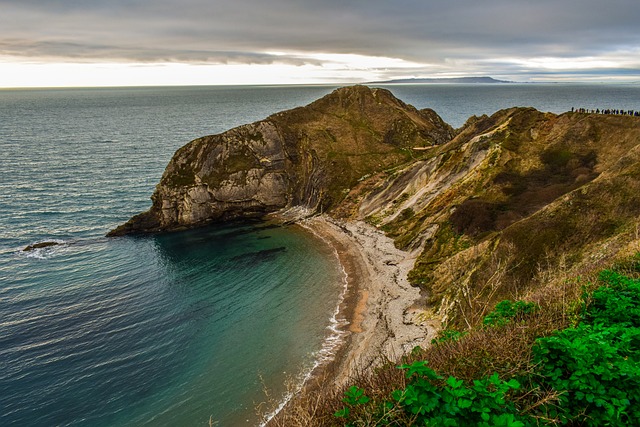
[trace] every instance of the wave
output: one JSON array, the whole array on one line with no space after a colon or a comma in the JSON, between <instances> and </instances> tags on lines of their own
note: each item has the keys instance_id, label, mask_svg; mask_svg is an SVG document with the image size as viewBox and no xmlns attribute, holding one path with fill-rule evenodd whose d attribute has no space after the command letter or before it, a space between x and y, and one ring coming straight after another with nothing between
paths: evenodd
<instances>
[{"instance_id":1,"label":"wave","mask_svg":"<svg viewBox=\"0 0 640 427\"><path fill-rule=\"evenodd\" d=\"M312 228L307 227L300 223L298 224L302 226L313 233L315 237L320 239L333 250L335 258L341 270L342 280L342 288L334 311L330 319L330 324L325 328L329 331L319 351L313 353L314 362L312 366L300 374L297 379L295 388L287 392L281 401L275 409L264 417L259 426L264 427L289 403L294 396L300 392L319 370L335 360L337 352L344 343L344 339L347 334L346 328L350 322L342 315L342 309L348 290L349 276L343 264L341 263L337 248L321 235L314 232Z\"/></svg>"},{"instance_id":2,"label":"wave","mask_svg":"<svg viewBox=\"0 0 640 427\"><path fill-rule=\"evenodd\" d=\"M95 143L102 143L104 144L117 143L120 141L116 139L95 139L90 142Z\"/></svg>"}]
</instances>

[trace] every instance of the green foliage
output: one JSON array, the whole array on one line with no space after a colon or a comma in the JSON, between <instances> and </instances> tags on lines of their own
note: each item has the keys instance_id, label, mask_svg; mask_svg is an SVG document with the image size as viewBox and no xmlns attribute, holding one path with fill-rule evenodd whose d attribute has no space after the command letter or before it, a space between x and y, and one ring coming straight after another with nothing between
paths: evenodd
<instances>
[{"instance_id":1,"label":"green foliage","mask_svg":"<svg viewBox=\"0 0 640 427\"><path fill-rule=\"evenodd\" d=\"M542 377L541 384L560 392L558 415L563 422L578 420L588 426L599 426L606 425L615 426L638 425L640 421L640 365L638 365L640 352L640 329L617 325L609 327L598 325L581 324L576 328L567 329L554 336L540 339L534 350L534 363L539 364L538 370Z\"/></svg>"},{"instance_id":2,"label":"green foliage","mask_svg":"<svg viewBox=\"0 0 640 427\"><path fill-rule=\"evenodd\" d=\"M356 405L368 403L369 399L364 393L364 390L359 388L355 386L351 386L345 393L345 397L342 401L350 405Z\"/></svg>"},{"instance_id":3,"label":"green foliage","mask_svg":"<svg viewBox=\"0 0 640 427\"><path fill-rule=\"evenodd\" d=\"M488 314L483 320L483 325L491 327L496 327L503 326L510 322L513 319L518 318L534 312L539 308L535 303L531 302L518 301L514 302L509 300L505 300L498 303L493 311Z\"/></svg>"},{"instance_id":4,"label":"green foliage","mask_svg":"<svg viewBox=\"0 0 640 427\"><path fill-rule=\"evenodd\" d=\"M341 400L348 405L333 414L338 418L347 418L350 413L350 408L359 405L363 405L369 402L371 399L364 394L364 390L355 386L351 386L345 393L345 397Z\"/></svg>"},{"instance_id":5,"label":"green foliage","mask_svg":"<svg viewBox=\"0 0 640 427\"><path fill-rule=\"evenodd\" d=\"M600 275L600 280L608 285L594 291L584 312L584 321L575 328L566 329L550 337L539 339L533 350L533 363L537 364L541 387L550 387L560 393L559 406L552 409L546 408L548 415L559 418L563 423L578 422L582 425L595 426L607 425L612 426L640 425L640 282L605 269Z\"/></svg>"},{"instance_id":6,"label":"green foliage","mask_svg":"<svg viewBox=\"0 0 640 427\"><path fill-rule=\"evenodd\" d=\"M432 345L434 345L446 342L452 341L456 341L465 336L469 332L463 331L463 332L452 329L443 329L438 332L438 336L430 341Z\"/></svg>"},{"instance_id":7,"label":"green foliage","mask_svg":"<svg viewBox=\"0 0 640 427\"><path fill-rule=\"evenodd\" d=\"M434 426L495 426L524 427L525 423L521 419L513 402L506 398L511 391L520 389L520 383L514 379L507 382L500 380L497 373L469 384L450 375L443 383L443 378L427 366L427 362L422 361L399 367L407 371L406 375L410 380L405 389L392 392L392 398L401 405L407 413L411 415L417 425Z\"/></svg>"},{"instance_id":8,"label":"green foliage","mask_svg":"<svg viewBox=\"0 0 640 427\"><path fill-rule=\"evenodd\" d=\"M600 273L600 280L608 284L608 287L602 287L594 291L591 297L591 301L585 315L585 320L591 323L607 326L619 325L636 328L640 328L640 280L630 278L609 270L606 270Z\"/></svg>"},{"instance_id":9,"label":"green foliage","mask_svg":"<svg viewBox=\"0 0 640 427\"><path fill-rule=\"evenodd\" d=\"M589 294L585 293L581 321L576 327L568 328L547 337L539 338L533 347L529 372L515 378L501 379L497 373L470 382L439 374L422 361L401 365L407 379L406 387L392 391L386 400L372 402L362 389L351 387L342 401L348 405L334 414L349 426L363 425L483 426L523 427L548 425L613 426L640 425L640 280L628 277L611 270L604 270L598 280L605 285ZM484 320L484 327L498 327L513 322L527 322L527 316L540 308L535 303L501 301ZM461 339L464 333L446 328L432 344ZM374 425L359 418L364 411L373 415ZM541 393L548 397L535 401L526 400ZM361 405L359 415L349 410Z\"/></svg>"},{"instance_id":10,"label":"green foliage","mask_svg":"<svg viewBox=\"0 0 640 427\"><path fill-rule=\"evenodd\" d=\"M391 394L391 400L379 403L378 408L372 411L381 415L375 425L403 425L404 420L411 420L412 425L438 426L521 427L534 425L529 417L518 415L518 410L508 395L520 388L520 383L514 379L507 381L501 380L497 373L469 384L450 376L446 379L427 366L426 360L400 366L409 380L406 388L394 390ZM349 419L353 414L350 409L358 405L368 404L370 400L359 387L352 386L345 394L343 401L347 406L336 412L333 416L344 420L347 426L354 425L355 419Z\"/></svg>"}]
</instances>

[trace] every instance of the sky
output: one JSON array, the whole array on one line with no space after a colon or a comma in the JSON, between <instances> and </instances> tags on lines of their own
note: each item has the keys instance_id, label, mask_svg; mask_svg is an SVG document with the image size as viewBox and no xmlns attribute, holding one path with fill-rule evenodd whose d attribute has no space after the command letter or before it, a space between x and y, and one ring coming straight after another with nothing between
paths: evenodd
<instances>
[{"instance_id":1,"label":"sky","mask_svg":"<svg viewBox=\"0 0 640 427\"><path fill-rule=\"evenodd\" d=\"M640 0L335 0L0 0L0 87L260 84L318 84L357 83L400 78L485 76L514 81L621 81L640 82Z\"/></svg>"}]
</instances>

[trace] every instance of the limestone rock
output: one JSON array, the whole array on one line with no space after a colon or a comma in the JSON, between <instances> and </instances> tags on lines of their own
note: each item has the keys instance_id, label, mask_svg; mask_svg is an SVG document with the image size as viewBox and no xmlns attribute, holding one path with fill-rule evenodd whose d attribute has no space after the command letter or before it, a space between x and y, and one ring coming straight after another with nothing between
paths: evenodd
<instances>
[{"instance_id":1,"label":"limestone rock","mask_svg":"<svg viewBox=\"0 0 640 427\"><path fill-rule=\"evenodd\" d=\"M262 121L238 127L221 134L196 139L178 150L167 167L152 197L153 204L150 210L138 215L109 233L110 236L188 228L212 222L262 216L269 213L298 206L313 210L327 210L337 205L362 176L393 167L410 160L413 148L445 143L453 137L454 130L430 109L420 111L396 98L387 90L356 86L339 89L307 106L275 114Z\"/></svg>"}]
</instances>

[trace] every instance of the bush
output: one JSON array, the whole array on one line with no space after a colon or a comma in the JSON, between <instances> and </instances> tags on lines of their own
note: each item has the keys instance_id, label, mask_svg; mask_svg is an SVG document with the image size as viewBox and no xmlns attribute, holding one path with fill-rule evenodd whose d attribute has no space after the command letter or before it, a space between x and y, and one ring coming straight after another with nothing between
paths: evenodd
<instances>
[{"instance_id":1,"label":"bush","mask_svg":"<svg viewBox=\"0 0 640 427\"><path fill-rule=\"evenodd\" d=\"M488 314L483 320L483 325L488 326L503 326L510 322L513 319L522 317L535 311L539 308L535 303L531 302L518 301L514 302L509 300L505 300L498 303L493 311Z\"/></svg>"},{"instance_id":2,"label":"bush","mask_svg":"<svg viewBox=\"0 0 640 427\"><path fill-rule=\"evenodd\" d=\"M605 270L600 275L599 279L609 286L599 288L593 292L589 306L585 314L585 321L594 324L599 324L607 326L616 325L623 325L629 327L640 328L640 280L632 279L609 270Z\"/></svg>"},{"instance_id":3,"label":"bush","mask_svg":"<svg viewBox=\"0 0 640 427\"><path fill-rule=\"evenodd\" d=\"M522 354L530 352L531 356L525 356L523 369L502 370L502 380L494 368L486 372L494 372L477 379L462 380L459 374L448 376L439 374L424 361L402 364L399 368L405 370L405 385L390 392L378 393L374 400L367 397L364 390L354 386L347 390L343 402L347 405L333 415L347 426L363 425L390 426L420 425L425 426L497 426L522 427L551 425L610 426L640 425L640 281L607 269L598 276L603 285L584 297L581 321L577 326L561 330L527 345ZM467 334L447 329L441 331L431 350L450 348L463 349L465 343L477 336L505 335L511 330L533 328L525 322L536 322L539 306L531 302L505 300L496 305L495 309L484 318L483 327ZM496 356L473 346L480 359L488 357L488 366L495 366Z\"/></svg>"},{"instance_id":4,"label":"bush","mask_svg":"<svg viewBox=\"0 0 640 427\"><path fill-rule=\"evenodd\" d=\"M410 380L405 389L392 392L393 399L398 402L411 417L417 425L434 426L480 426L484 427L495 426L524 427L525 423L521 421L514 403L506 398L511 391L521 388L519 382L514 379L507 382L500 380L497 373L490 377L474 381L472 385L463 382L450 375L442 384L443 378L427 366L427 362L416 362L410 365L403 365L399 368L407 370L406 375Z\"/></svg>"},{"instance_id":5,"label":"bush","mask_svg":"<svg viewBox=\"0 0 640 427\"><path fill-rule=\"evenodd\" d=\"M576 419L586 426L617 426L640 425L640 358L640 329L618 325L607 327L600 325L581 324L576 328L567 329L551 337L540 339L534 350L534 363L539 364L538 373L542 376L541 385L561 392L559 410L552 409L547 415L560 418L563 424Z\"/></svg>"},{"instance_id":6,"label":"bush","mask_svg":"<svg viewBox=\"0 0 640 427\"><path fill-rule=\"evenodd\" d=\"M497 373L469 384L450 375L446 380L426 365L427 361L419 361L397 367L406 371L405 375L408 380L406 387L392 391L390 400L380 402L376 408L366 408L377 415L375 425L379 426L392 425L415 425L434 426L522 427L534 425L531 418L518 415L518 410L508 395L521 387L517 380L502 381ZM350 415L355 413L354 408L371 402L362 389L353 386L346 391L343 401L347 405L333 415L345 421L345 426L356 426L357 415L351 419Z\"/></svg>"},{"instance_id":7,"label":"bush","mask_svg":"<svg viewBox=\"0 0 640 427\"><path fill-rule=\"evenodd\" d=\"M559 409L548 409L548 416L557 417L564 423L575 420L586 426L617 426L640 425L640 282L612 271L604 270L598 278L608 286L597 288L592 294L584 314L584 321L575 328L566 329L553 336L539 339L533 350L533 363L538 366L536 373L541 376L540 386L550 387L561 393Z\"/></svg>"}]
</instances>

